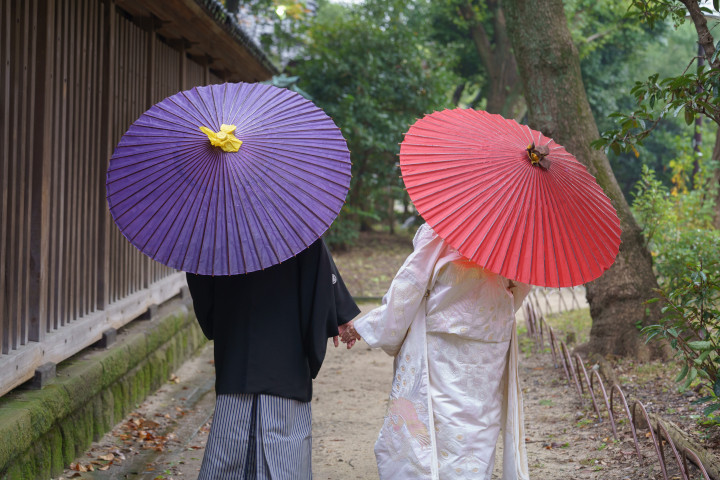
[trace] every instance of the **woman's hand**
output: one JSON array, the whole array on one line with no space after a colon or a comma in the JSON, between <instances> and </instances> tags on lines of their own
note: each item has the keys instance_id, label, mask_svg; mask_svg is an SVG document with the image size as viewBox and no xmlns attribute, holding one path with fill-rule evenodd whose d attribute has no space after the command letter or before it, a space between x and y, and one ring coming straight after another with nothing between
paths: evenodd
<instances>
[{"instance_id":1,"label":"woman's hand","mask_svg":"<svg viewBox=\"0 0 720 480\"><path fill-rule=\"evenodd\" d=\"M356 341L361 339L361 337L355 329L353 321L351 321L338 327L340 337L343 343L347 343L347 348L350 349L356 342Z\"/></svg>"}]
</instances>

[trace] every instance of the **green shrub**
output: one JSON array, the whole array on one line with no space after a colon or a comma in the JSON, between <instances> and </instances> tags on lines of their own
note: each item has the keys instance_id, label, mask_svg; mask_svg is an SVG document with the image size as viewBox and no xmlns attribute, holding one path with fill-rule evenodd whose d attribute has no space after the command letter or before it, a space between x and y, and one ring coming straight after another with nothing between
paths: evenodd
<instances>
[{"instance_id":1,"label":"green shrub","mask_svg":"<svg viewBox=\"0 0 720 480\"><path fill-rule=\"evenodd\" d=\"M720 299L720 283L719 264L705 265L700 263L689 266L674 287L659 290L660 297L649 302L661 300L665 303L662 308L663 316L659 324L646 327L642 330L648 335L648 341L656 337L667 339L684 365L675 381L684 381L685 389L698 379L707 394L698 400L698 403L708 403L704 411L704 415L709 415L720 408L720 381L718 377L720 350L720 310L718 306Z\"/></svg>"},{"instance_id":2,"label":"green shrub","mask_svg":"<svg viewBox=\"0 0 720 480\"><path fill-rule=\"evenodd\" d=\"M649 302L661 301L663 315L658 324L643 328L649 339L666 339L684 366L675 379L687 388L694 383L700 383L706 394L697 402L708 403L704 411L707 416L720 408L720 384L718 378L720 347L720 312L717 307L720 300L720 232L712 226L717 186L711 181L714 164L704 169L690 182L687 175L688 162L669 162L674 171L672 188L668 188L659 181L652 170L644 166L641 178L637 185L633 210L645 236L647 246L653 256L653 265L660 286L659 297ZM695 189L687 189L690 184L697 185Z\"/></svg>"},{"instance_id":3,"label":"green shrub","mask_svg":"<svg viewBox=\"0 0 720 480\"><path fill-rule=\"evenodd\" d=\"M710 265L720 263L720 232L713 227L715 189L714 182L710 182L712 170L702 172L695 181L699 188L689 191L684 187L688 182L679 174L674 175L675 186L671 189L665 186L657 179L654 171L644 166L641 179L636 186L636 192L633 209L636 218L643 231L647 246L653 257L653 265L661 287L669 289L679 287L679 283L685 273L688 264L699 264Z\"/></svg>"}]
</instances>

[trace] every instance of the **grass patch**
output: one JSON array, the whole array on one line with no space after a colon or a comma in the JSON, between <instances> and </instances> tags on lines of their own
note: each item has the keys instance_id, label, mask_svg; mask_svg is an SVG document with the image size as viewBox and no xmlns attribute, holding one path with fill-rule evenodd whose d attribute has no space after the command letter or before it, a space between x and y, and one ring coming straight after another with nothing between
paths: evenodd
<instances>
[{"instance_id":1,"label":"grass patch","mask_svg":"<svg viewBox=\"0 0 720 480\"><path fill-rule=\"evenodd\" d=\"M519 350L523 354L524 358L529 358L533 353L535 346L535 342L528 334L526 324L523 322L517 322L517 334Z\"/></svg>"},{"instance_id":2,"label":"grass patch","mask_svg":"<svg viewBox=\"0 0 720 480\"><path fill-rule=\"evenodd\" d=\"M558 340L565 341L568 345L584 343L588 341L592 322L589 310L589 308L584 308L558 313L548 315L545 319L552 328Z\"/></svg>"},{"instance_id":3,"label":"grass patch","mask_svg":"<svg viewBox=\"0 0 720 480\"><path fill-rule=\"evenodd\" d=\"M581 428L589 425L593 424L593 420L588 418L583 418L576 423L576 426Z\"/></svg>"}]
</instances>

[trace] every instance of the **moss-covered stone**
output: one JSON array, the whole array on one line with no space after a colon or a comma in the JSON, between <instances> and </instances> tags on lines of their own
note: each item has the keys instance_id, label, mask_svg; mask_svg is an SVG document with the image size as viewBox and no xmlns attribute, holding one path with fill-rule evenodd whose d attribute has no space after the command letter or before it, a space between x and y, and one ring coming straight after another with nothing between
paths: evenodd
<instances>
[{"instance_id":1,"label":"moss-covered stone","mask_svg":"<svg viewBox=\"0 0 720 480\"><path fill-rule=\"evenodd\" d=\"M72 430L72 425L63 424L59 427L62 444L61 450L63 463L67 465L72 462L75 457L74 442L74 435Z\"/></svg>"},{"instance_id":2,"label":"moss-covered stone","mask_svg":"<svg viewBox=\"0 0 720 480\"><path fill-rule=\"evenodd\" d=\"M139 373L142 379L140 386L141 390L141 398L145 398L150 392L153 386L153 382L151 376L151 369L149 363L145 362L142 366Z\"/></svg>"},{"instance_id":3,"label":"moss-covered stone","mask_svg":"<svg viewBox=\"0 0 720 480\"><path fill-rule=\"evenodd\" d=\"M110 385L116 381L130 369L130 361L128 347L124 344L109 350L106 355L100 361L103 368L102 383L103 386Z\"/></svg>"},{"instance_id":4,"label":"moss-covered stone","mask_svg":"<svg viewBox=\"0 0 720 480\"><path fill-rule=\"evenodd\" d=\"M100 396L102 400L102 431L106 432L112 429L113 425L117 423L114 418L114 403L113 396L112 392L108 389L101 390Z\"/></svg>"},{"instance_id":5,"label":"moss-covered stone","mask_svg":"<svg viewBox=\"0 0 720 480\"><path fill-rule=\"evenodd\" d=\"M102 407L103 409L102 399L102 395L96 395L91 399L92 409L92 417L93 437L93 441L97 441L106 432L103 428Z\"/></svg>"},{"instance_id":6,"label":"moss-covered stone","mask_svg":"<svg viewBox=\"0 0 720 480\"><path fill-rule=\"evenodd\" d=\"M0 399L0 480L46 479L57 475L95 440L108 431L149 394L167 381L171 372L206 342L193 318L183 313L160 319L144 332L126 337L119 345L108 350L92 352L58 367L60 374L53 384L39 391L16 391Z\"/></svg>"},{"instance_id":7,"label":"moss-covered stone","mask_svg":"<svg viewBox=\"0 0 720 480\"><path fill-rule=\"evenodd\" d=\"M86 447L93 442L93 406L91 402L87 402L78 412L78 421L81 427L80 434L80 440L77 446L79 450L78 454L82 454Z\"/></svg>"},{"instance_id":8,"label":"moss-covered stone","mask_svg":"<svg viewBox=\"0 0 720 480\"><path fill-rule=\"evenodd\" d=\"M72 402L69 394L61 384L54 383L41 390L31 391L23 393L23 398L26 408L30 411L31 423L30 427L32 431L33 438L38 438L45 434L53 425L58 417L62 417L68 414L72 411L71 406Z\"/></svg>"},{"instance_id":9,"label":"moss-covered stone","mask_svg":"<svg viewBox=\"0 0 720 480\"><path fill-rule=\"evenodd\" d=\"M181 315L172 315L155 325L151 332L146 335L146 338L148 351L153 351L158 349L176 334L181 327L185 324L187 319Z\"/></svg>"},{"instance_id":10,"label":"moss-covered stone","mask_svg":"<svg viewBox=\"0 0 720 480\"><path fill-rule=\"evenodd\" d=\"M51 476L52 454L50 446L50 441L47 435L46 435L34 443L33 451L37 474L38 478L50 478Z\"/></svg>"},{"instance_id":11,"label":"moss-covered stone","mask_svg":"<svg viewBox=\"0 0 720 480\"><path fill-rule=\"evenodd\" d=\"M148 354L148 343L145 334L137 334L127 340L128 368L133 368L145 360Z\"/></svg>"},{"instance_id":12,"label":"moss-covered stone","mask_svg":"<svg viewBox=\"0 0 720 480\"><path fill-rule=\"evenodd\" d=\"M3 406L0 410L0 471L10 463L11 459L19 455L26 448L32 444L32 439L31 416L30 411L21 404L15 405L11 404Z\"/></svg>"},{"instance_id":13,"label":"moss-covered stone","mask_svg":"<svg viewBox=\"0 0 720 480\"><path fill-rule=\"evenodd\" d=\"M61 431L59 427L55 426L51 431L47 433L48 442L47 442L51 459L51 476L56 477L63 473L65 465L62 448L63 447Z\"/></svg>"},{"instance_id":14,"label":"moss-covered stone","mask_svg":"<svg viewBox=\"0 0 720 480\"><path fill-rule=\"evenodd\" d=\"M66 391L71 401L70 408L73 410L85 403L102 389L103 367L101 363L94 359L78 361L76 359L71 366L58 368L58 375L62 376L63 380L60 384Z\"/></svg>"},{"instance_id":15,"label":"moss-covered stone","mask_svg":"<svg viewBox=\"0 0 720 480\"><path fill-rule=\"evenodd\" d=\"M111 384L110 388L113 398L113 422L116 423L120 421L124 416L123 410L124 396L122 385L120 383L116 383L112 385Z\"/></svg>"},{"instance_id":16,"label":"moss-covered stone","mask_svg":"<svg viewBox=\"0 0 720 480\"><path fill-rule=\"evenodd\" d=\"M169 370L171 370L171 371L175 369L175 348L169 348L165 350L165 361ZM173 339L172 343L176 343ZM175 345L172 346L175 347Z\"/></svg>"},{"instance_id":17,"label":"moss-covered stone","mask_svg":"<svg viewBox=\"0 0 720 480\"><path fill-rule=\"evenodd\" d=\"M11 465L10 466L2 478L4 480L25 480L25 478L29 478L24 476L23 468L24 466L20 461Z\"/></svg>"},{"instance_id":18,"label":"moss-covered stone","mask_svg":"<svg viewBox=\"0 0 720 480\"><path fill-rule=\"evenodd\" d=\"M150 361L153 367L154 371L153 377L159 381L163 382L167 380L169 376L169 372L165 354L161 351L155 351L151 356Z\"/></svg>"}]
</instances>

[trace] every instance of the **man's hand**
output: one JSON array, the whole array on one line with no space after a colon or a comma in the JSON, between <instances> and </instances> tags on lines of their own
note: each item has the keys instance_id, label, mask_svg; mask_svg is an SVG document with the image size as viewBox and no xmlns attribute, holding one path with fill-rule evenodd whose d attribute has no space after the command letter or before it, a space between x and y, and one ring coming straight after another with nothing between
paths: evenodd
<instances>
[{"instance_id":1,"label":"man's hand","mask_svg":"<svg viewBox=\"0 0 720 480\"><path fill-rule=\"evenodd\" d=\"M347 323L338 327L340 337L343 343L346 343L349 350L356 342L356 341L362 339L354 327L353 320Z\"/></svg>"},{"instance_id":2,"label":"man's hand","mask_svg":"<svg viewBox=\"0 0 720 480\"><path fill-rule=\"evenodd\" d=\"M356 342L356 340L352 340L348 342L343 342L347 344L347 349L350 349ZM334 336L333 339L334 346L337 348L339 345L339 340L338 342L339 337L338 336Z\"/></svg>"}]
</instances>

